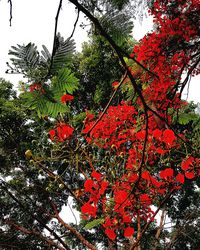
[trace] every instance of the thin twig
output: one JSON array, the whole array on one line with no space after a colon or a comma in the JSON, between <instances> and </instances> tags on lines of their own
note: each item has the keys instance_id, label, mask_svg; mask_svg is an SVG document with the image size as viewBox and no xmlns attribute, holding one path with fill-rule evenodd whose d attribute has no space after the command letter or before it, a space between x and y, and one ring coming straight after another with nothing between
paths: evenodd
<instances>
[{"instance_id":1,"label":"thin twig","mask_svg":"<svg viewBox=\"0 0 200 250\"><path fill-rule=\"evenodd\" d=\"M106 106L103 111L99 117L93 125L89 130L86 135L87 136L89 135L94 128L95 126L96 128L96 126L103 117L108 109L110 105L118 90L123 83L127 76L127 72L126 72L122 79L113 93Z\"/></svg>"},{"instance_id":2,"label":"thin twig","mask_svg":"<svg viewBox=\"0 0 200 250\"><path fill-rule=\"evenodd\" d=\"M80 14L80 10L78 10L77 15L76 21L75 21L73 29L71 34L68 39L70 40L73 36L78 22Z\"/></svg>"},{"instance_id":3,"label":"thin twig","mask_svg":"<svg viewBox=\"0 0 200 250\"><path fill-rule=\"evenodd\" d=\"M106 106L103 111L99 117L95 122L93 125L86 134L85 136L87 137L91 132L97 125L103 117L107 111L110 105L118 90L123 83L127 76L127 71L126 71L123 77L116 88L109 100ZM79 144L77 148L76 147L75 152L80 148L82 144Z\"/></svg>"},{"instance_id":4,"label":"thin twig","mask_svg":"<svg viewBox=\"0 0 200 250\"><path fill-rule=\"evenodd\" d=\"M145 233L152 222L152 221L158 213L160 210L170 197L174 191L175 190L173 190L169 192L162 201L157 209L150 220L146 223L140 235L140 236L136 241L131 247L129 250L134 250L134 248L138 246L144 234Z\"/></svg>"},{"instance_id":5,"label":"thin twig","mask_svg":"<svg viewBox=\"0 0 200 250\"><path fill-rule=\"evenodd\" d=\"M51 58L49 69L47 76L49 76L52 66L53 62L53 59L56 52L56 48L57 34L58 21L62 5L62 1L64 0L60 0L59 5L57 11L56 17L55 18L55 22L54 35L53 46Z\"/></svg>"},{"instance_id":6,"label":"thin twig","mask_svg":"<svg viewBox=\"0 0 200 250\"><path fill-rule=\"evenodd\" d=\"M1 183L4 185L1 185L3 190L13 199L24 212L28 214L41 225L48 230L50 234L52 234L55 238L56 239L62 244L65 249L70 250L70 249L62 239L48 226L40 219L37 216L30 212L30 209L29 209L23 205L24 204L15 197L17 196L15 196L9 191L7 187L7 183L3 180L1 178Z\"/></svg>"},{"instance_id":7,"label":"thin twig","mask_svg":"<svg viewBox=\"0 0 200 250\"><path fill-rule=\"evenodd\" d=\"M12 17L13 19L12 12L12 0L8 0L8 2L10 5L10 16L9 20L10 24L10 28L12 25Z\"/></svg>"}]
</instances>

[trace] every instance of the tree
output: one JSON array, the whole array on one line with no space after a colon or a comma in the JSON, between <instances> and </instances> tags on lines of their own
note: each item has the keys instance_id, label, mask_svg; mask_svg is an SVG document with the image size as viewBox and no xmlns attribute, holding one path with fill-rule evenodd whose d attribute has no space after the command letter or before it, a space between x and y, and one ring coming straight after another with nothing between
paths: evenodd
<instances>
[{"instance_id":1,"label":"tree","mask_svg":"<svg viewBox=\"0 0 200 250\"><path fill-rule=\"evenodd\" d=\"M15 91L12 90L12 84L2 79L0 81L0 100L1 104L0 113L0 146L1 178L0 182L1 190L1 196L0 200L1 208L1 224L0 245L2 249L46 249L50 243L42 237L42 232L45 228L48 232L48 223L51 219L48 213L51 210L49 206L49 199L55 197L55 203L60 207L67 202L68 195L62 191L62 199L57 196L59 189L57 194L53 191L52 178L46 176L38 169L33 164L32 155L39 146L41 154L47 154L49 151L48 137L45 131L50 126L49 121L45 124L38 119L36 114L30 117L30 113L24 105L23 101L17 97ZM51 192L48 191L50 188Z\"/></svg>"},{"instance_id":2,"label":"tree","mask_svg":"<svg viewBox=\"0 0 200 250\"><path fill-rule=\"evenodd\" d=\"M188 228L197 229L192 223L196 221L196 209L198 205L199 194L192 181L196 181L197 186L200 172L199 165L199 151L196 143L199 139L199 126L195 127L197 132L191 135L191 124L199 123L199 117L192 112L183 110L188 108L188 104L181 99L182 91L191 75L199 74L199 26L198 5L197 1L156 1L151 5L150 12L153 16L156 24L155 31L144 37L138 45L134 46L133 53L129 54L121 45L112 33L103 26L102 21L89 7L74 0L69 0L89 18L104 39L110 44L122 67L123 76L112 84L114 90L107 105L101 113L96 115L88 110L82 118L84 129L79 126L75 127L79 105L73 111L73 104L76 100L73 95L78 89L78 82L73 72L70 63L66 63L68 52L65 46L69 40L64 40L60 36L56 37L54 43L59 38L59 46L55 46L51 56L44 47L45 60L38 54L34 45L20 46L10 53L18 58L12 61L32 80L24 96L32 109L36 110L41 118L50 117L56 119L49 132L49 136L53 150L53 155L39 153L40 161L36 152L31 155L34 164L50 177L55 179L55 183L62 186L67 194L74 198L75 206L82 214L82 222L78 227L65 223L59 216L60 207L55 201L56 197L49 199L49 218L55 218L65 233L65 243L58 235L46 241L53 247L68 249L74 244L69 238L69 232L79 240L82 248L96 249L98 240L94 241L93 235L87 233L87 229L92 229L100 235L104 235L100 245L112 249L160 249L169 248L180 249L181 245L175 241L180 237L187 243L186 249L192 248L198 241L193 242L180 233L180 226L186 221L191 223L184 227L184 232L188 232ZM183 200L188 200L189 196L197 198L191 206L195 214L184 215L175 212L185 207ZM170 217L176 221L172 233L163 229L167 210ZM53 169L47 163L55 160L59 163L63 158L67 163L63 169ZM116 94L119 90L127 94L128 99L119 103L115 100ZM160 210L162 214L159 226L152 223ZM24 63L26 58L34 58L35 54L35 60L30 60L33 74L28 67L30 64ZM182 82L181 77L183 71L188 74ZM189 184L191 188L190 192L186 192ZM157 208L154 212L152 205ZM84 230L80 227L85 224ZM115 105L110 105L113 100ZM186 129L182 128L187 124ZM173 206L173 202L178 202Z\"/></svg>"}]
</instances>

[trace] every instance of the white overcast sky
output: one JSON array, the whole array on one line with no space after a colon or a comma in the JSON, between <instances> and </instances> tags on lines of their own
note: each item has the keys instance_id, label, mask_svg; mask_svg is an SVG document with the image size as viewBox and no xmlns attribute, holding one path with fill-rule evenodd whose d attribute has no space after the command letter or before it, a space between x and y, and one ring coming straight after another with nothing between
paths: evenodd
<instances>
[{"instance_id":1,"label":"white overcast sky","mask_svg":"<svg viewBox=\"0 0 200 250\"><path fill-rule=\"evenodd\" d=\"M26 44L30 42L35 43L40 50L42 44L46 45L49 50L52 51L55 18L59 1L60 0L13 0L13 12L12 27L9 26L9 5L7 0L0 0L0 32L1 36L0 41L0 76L8 80L9 80L17 86L18 81L23 79L21 75L11 75L5 74L6 68L6 61L9 61L8 51L12 45L21 44ZM73 5L68 3L67 1L63 1L63 7L59 18L58 31L66 38L71 34L76 17L75 9ZM146 32L152 28L152 20L148 18L143 20L142 26L136 20L133 35L137 40L143 37ZM200 77L199 77L191 81L188 101L192 100L196 102L200 102ZM74 37L76 44L77 50L81 51L81 43L87 39L87 35L86 31L79 27L80 23L86 21L83 15L81 15L80 21L75 32Z\"/></svg>"}]
</instances>

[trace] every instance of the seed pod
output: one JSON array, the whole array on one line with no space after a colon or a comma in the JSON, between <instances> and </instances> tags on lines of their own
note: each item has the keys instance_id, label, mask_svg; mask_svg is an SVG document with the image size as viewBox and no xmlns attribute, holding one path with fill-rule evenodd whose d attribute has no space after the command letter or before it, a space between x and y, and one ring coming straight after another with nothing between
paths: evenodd
<instances>
[{"instance_id":1,"label":"seed pod","mask_svg":"<svg viewBox=\"0 0 200 250\"><path fill-rule=\"evenodd\" d=\"M33 155L32 156L32 151L28 149L27 151L26 149L25 155L27 158L31 158Z\"/></svg>"}]
</instances>

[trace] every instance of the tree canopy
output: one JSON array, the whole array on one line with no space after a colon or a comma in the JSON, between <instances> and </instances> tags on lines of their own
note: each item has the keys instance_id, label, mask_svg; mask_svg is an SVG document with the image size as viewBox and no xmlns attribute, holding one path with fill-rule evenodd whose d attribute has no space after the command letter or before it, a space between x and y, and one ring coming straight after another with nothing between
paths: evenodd
<instances>
[{"instance_id":1,"label":"tree canopy","mask_svg":"<svg viewBox=\"0 0 200 250\"><path fill-rule=\"evenodd\" d=\"M4 249L116 249L142 250L179 249L192 250L199 246L200 160L199 150L200 134L200 117L195 112L196 105L181 99L182 93L190 78L200 73L199 34L200 36L199 1L174 0L136 1L149 6L149 13L154 19L154 31L146 35L138 43L131 38L131 24L130 17L136 9L132 1L83 1L69 0L76 8L78 12L83 12L91 22L90 41L84 44L82 52L76 53L72 37L65 39L56 30L58 20L62 5L61 0L58 7L55 26L55 34L52 54L44 45L41 54L34 43L13 46L9 52L12 57L8 72L22 73L28 79L27 83L21 83L21 94L17 97L10 83L1 78L0 91L0 107L1 197L1 208L0 246ZM64 221L59 214L64 204L69 206L68 199L73 199L73 209L80 212L80 222L75 224Z\"/></svg>"}]
</instances>

